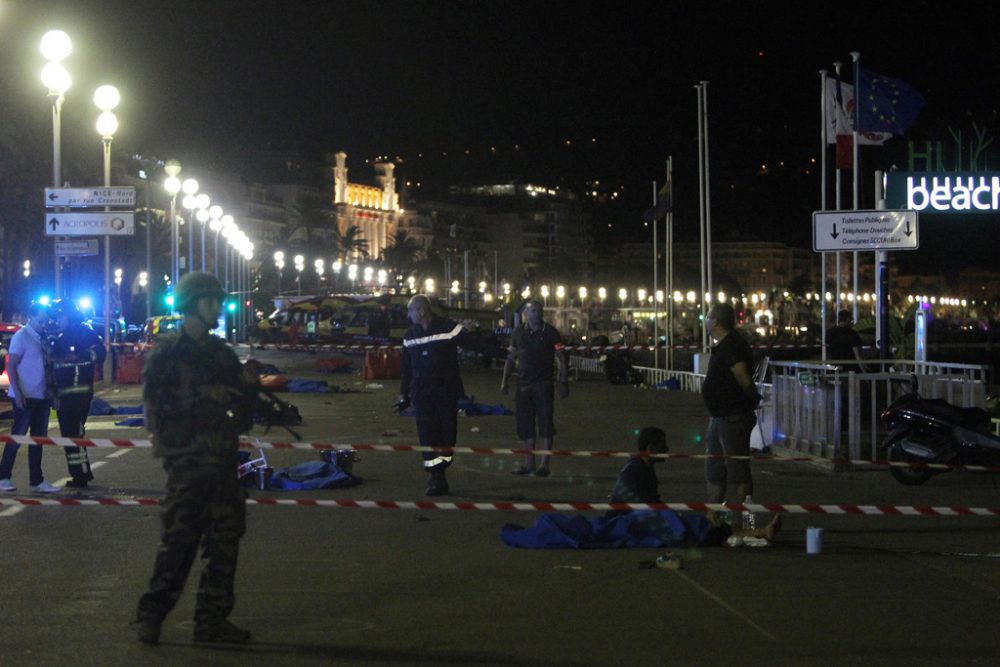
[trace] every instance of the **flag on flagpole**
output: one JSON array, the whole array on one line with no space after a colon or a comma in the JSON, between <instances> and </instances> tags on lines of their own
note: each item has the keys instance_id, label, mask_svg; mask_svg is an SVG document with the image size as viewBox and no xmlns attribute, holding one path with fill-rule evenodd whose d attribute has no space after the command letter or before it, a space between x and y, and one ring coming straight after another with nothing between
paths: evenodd
<instances>
[{"instance_id":1,"label":"flag on flagpole","mask_svg":"<svg viewBox=\"0 0 1000 667\"><path fill-rule=\"evenodd\" d=\"M863 132L885 132L899 136L903 135L908 127L913 124L926 102L924 98L916 89L902 81L880 75L859 67L858 72L859 106L859 130Z\"/></svg>"},{"instance_id":2,"label":"flag on flagpole","mask_svg":"<svg viewBox=\"0 0 1000 667\"><path fill-rule=\"evenodd\" d=\"M829 77L827 81L827 107L826 111L827 141L831 144L836 144L836 168L847 169L853 167L853 146L854 94L854 87L841 81L835 77ZM893 134L889 132L864 132L859 135L859 145L883 145Z\"/></svg>"},{"instance_id":3,"label":"flag on flagpole","mask_svg":"<svg viewBox=\"0 0 1000 667\"><path fill-rule=\"evenodd\" d=\"M651 223L661 218L672 211L672 195L669 174L667 179L657 194L656 201L654 206L646 210L643 216L644 222Z\"/></svg>"}]
</instances>

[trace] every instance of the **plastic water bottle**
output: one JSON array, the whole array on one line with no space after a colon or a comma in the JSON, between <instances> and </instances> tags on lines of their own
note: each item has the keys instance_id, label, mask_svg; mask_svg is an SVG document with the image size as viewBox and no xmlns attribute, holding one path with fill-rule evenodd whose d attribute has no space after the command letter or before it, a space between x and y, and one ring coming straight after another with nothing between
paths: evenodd
<instances>
[{"instance_id":1,"label":"plastic water bottle","mask_svg":"<svg viewBox=\"0 0 1000 667\"><path fill-rule=\"evenodd\" d=\"M742 513L742 528L751 530L755 529L755 517L753 512L745 509ZM745 498L743 502L744 505L752 504L753 502L752 498L748 494Z\"/></svg>"}]
</instances>

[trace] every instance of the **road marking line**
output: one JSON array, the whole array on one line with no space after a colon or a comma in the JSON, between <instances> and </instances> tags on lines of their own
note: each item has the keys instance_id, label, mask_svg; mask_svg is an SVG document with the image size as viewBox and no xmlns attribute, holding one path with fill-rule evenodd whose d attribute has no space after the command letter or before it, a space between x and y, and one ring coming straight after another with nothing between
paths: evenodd
<instances>
[{"instance_id":1,"label":"road marking line","mask_svg":"<svg viewBox=\"0 0 1000 667\"><path fill-rule=\"evenodd\" d=\"M707 597L715 602L734 615L742 620L766 638L772 641L779 641L776 637L757 624L744 614L733 607L685 574L679 570L671 570L688 583L700 591Z\"/></svg>"},{"instance_id":2,"label":"road marking line","mask_svg":"<svg viewBox=\"0 0 1000 667\"><path fill-rule=\"evenodd\" d=\"M113 458L117 458L129 453L130 452L135 450L129 449L120 449L108 455L106 458L110 459Z\"/></svg>"},{"instance_id":3,"label":"road marking line","mask_svg":"<svg viewBox=\"0 0 1000 667\"><path fill-rule=\"evenodd\" d=\"M0 512L0 517L7 517L15 515L25 508L24 504L19 506L12 506Z\"/></svg>"}]
</instances>

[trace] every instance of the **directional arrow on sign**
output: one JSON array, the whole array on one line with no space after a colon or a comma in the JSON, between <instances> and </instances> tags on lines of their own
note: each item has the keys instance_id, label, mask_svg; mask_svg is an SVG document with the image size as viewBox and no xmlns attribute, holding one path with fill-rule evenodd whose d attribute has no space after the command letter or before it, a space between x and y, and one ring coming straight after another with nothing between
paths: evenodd
<instances>
[{"instance_id":1,"label":"directional arrow on sign","mask_svg":"<svg viewBox=\"0 0 1000 667\"><path fill-rule=\"evenodd\" d=\"M56 218L52 218L49 222L49 224L53 232L57 229L60 223L58 219Z\"/></svg>"},{"instance_id":2,"label":"directional arrow on sign","mask_svg":"<svg viewBox=\"0 0 1000 667\"><path fill-rule=\"evenodd\" d=\"M919 248L919 219L916 211L908 210L860 210L856 211L817 211L813 213L813 249L818 252L870 251L893 250L914 250Z\"/></svg>"}]
</instances>

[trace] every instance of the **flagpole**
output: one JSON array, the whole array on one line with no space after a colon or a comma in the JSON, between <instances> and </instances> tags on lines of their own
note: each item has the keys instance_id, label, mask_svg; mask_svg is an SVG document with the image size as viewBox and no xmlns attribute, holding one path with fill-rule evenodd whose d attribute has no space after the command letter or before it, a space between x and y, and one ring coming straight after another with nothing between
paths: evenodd
<instances>
[{"instance_id":1,"label":"flagpole","mask_svg":"<svg viewBox=\"0 0 1000 667\"><path fill-rule=\"evenodd\" d=\"M672 370L673 338L673 315L674 311L672 297L673 292L672 227L674 192L672 181L672 156L668 156L666 179L671 198L671 206L665 218L665 279L666 285L664 303L666 307L667 349L665 364L666 370Z\"/></svg>"},{"instance_id":2,"label":"flagpole","mask_svg":"<svg viewBox=\"0 0 1000 667\"><path fill-rule=\"evenodd\" d=\"M860 210L860 166L859 143L861 92L859 86L859 65L860 53L852 50L851 55L853 63L854 77L855 122L853 129L853 207L855 211ZM854 250L853 255L853 321L856 325L858 318L858 310L859 252Z\"/></svg>"},{"instance_id":3,"label":"flagpole","mask_svg":"<svg viewBox=\"0 0 1000 667\"><path fill-rule=\"evenodd\" d=\"M821 203L820 210L825 211L827 206L827 153L828 149L827 122L828 105L827 94L827 70L822 69L819 71L821 78ZM826 277L827 273L826 260L827 253L823 252L821 258L820 304L821 318L821 360L825 361L827 357L826 345L827 313L825 294Z\"/></svg>"},{"instance_id":4,"label":"flagpole","mask_svg":"<svg viewBox=\"0 0 1000 667\"><path fill-rule=\"evenodd\" d=\"M835 292L834 296L835 310L834 318L835 322L842 308L841 296L842 290L842 254L839 250L836 254L836 269ZM838 162L835 177L835 210L842 210L842 171ZM842 63L837 61L834 66L838 81L842 81L841 71Z\"/></svg>"},{"instance_id":5,"label":"flagpole","mask_svg":"<svg viewBox=\"0 0 1000 667\"><path fill-rule=\"evenodd\" d=\"M704 134L705 208L706 250L706 262L707 290L703 296L704 310L704 319L707 319L708 307L714 296L712 273L711 230L710 183L708 113L708 106L707 91L708 81L702 81L703 110L704 116L703 130Z\"/></svg>"},{"instance_id":6,"label":"flagpole","mask_svg":"<svg viewBox=\"0 0 1000 667\"><path fill-rule=\"evenodd\" d=\"M698 114L698 163L699 187L700 235L700 254L701 288L700 301L702 306L701 333L702 344L701 353L705 353L707 349L707 332L704 319L704 297L706 285L705 246L705 185L704 180L703 115L702 84L700 83L695 86L697 92ZM696 367L693 372L697 373L701 370Z\"/></svg>"},{"instance_id":7,"label":"flagpole","mask_svg":"<svg viewBox=\"0 0 1000 667\"><path fill-rule=\"evenodd\" d=\"M652 222L653 230L653 262L654 276L653 291L654 313L654 336L653 341L654 363L654 369L658 369L658 327L659 305L656 297L658 286L658 264L657 259L658 241L657 237L658 219L654 217ZM657 205L657 184L654 180L652 183L652 205L655 209Z\"/></svg>"}]
</instances>

